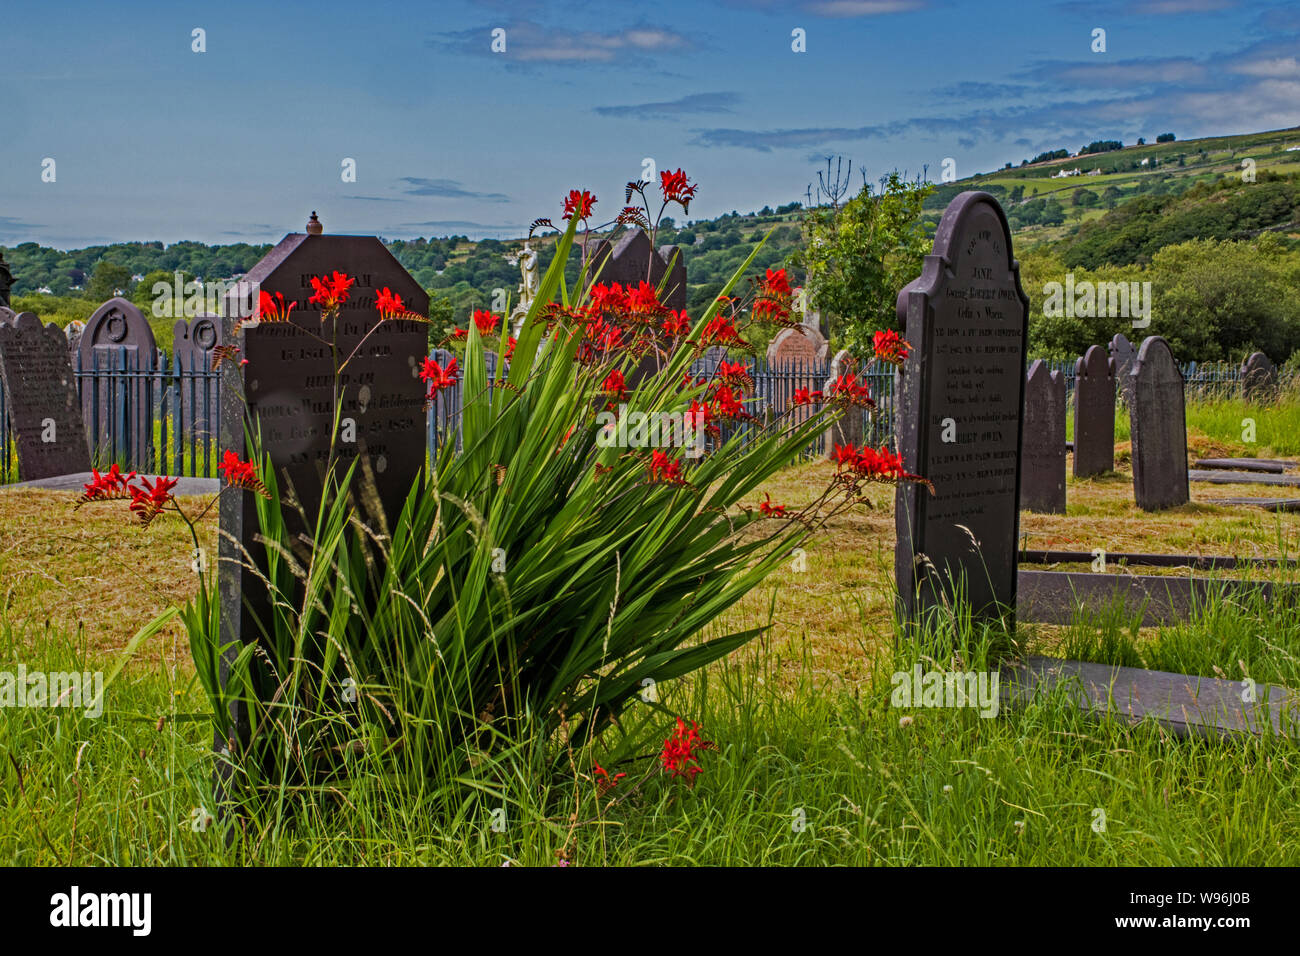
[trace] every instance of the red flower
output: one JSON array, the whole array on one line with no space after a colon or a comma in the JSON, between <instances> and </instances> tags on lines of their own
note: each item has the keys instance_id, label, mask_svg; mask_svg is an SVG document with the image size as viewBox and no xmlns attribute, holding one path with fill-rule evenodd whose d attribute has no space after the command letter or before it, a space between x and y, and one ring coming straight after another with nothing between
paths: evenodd
<instances>
[{"instance_id":1,"label":"red flower","mask_svg":"<svg viewBox=\"0 0 1300 956\"><path fill-rule=\"evenodd\" d=\"M690 329L690 320L685 310L675 311L670 310L661 327L665 335L674 336L686 334Z\"/></svg>"},{"instance_id":2,"label":"red flower","mask_svg":"<svg viewBox=\"0 0 1300 956\"><path fill-rule=\"evenodd\" d=\"M388 287L384 287L376 294L376 305L381 317L386 318L405 312L404 304L400 296L392 292Z\"/></svg>"},{"instance_id":3,"label":"red flower","mask_svg":"<svg viewBox=\"0 0 1300 956\"><path fill-rule=\"evenodd\" d=\"M770 494L766 493L764 500L759 506L760 512L766 515L774 517L786 517L786 507L783 505L772 505L770 502Z\"/></svg>"},{"instance_id":4,"label":"red flower","mask_svg":"<svg viewBox=\"0 0 1300 956\"><path fill-rule=\"evenodd\" d=\"M467 338L468 331L467 329L455 328L450 335L450 339L454 340L458 340Z\"/></svg>"},{"instance_id":5,"label":"red flower","mask_svg":"<svg viewBox=\"0 0 1300 956\"><path fill-rule=\"evenodd\" d=\"M635 289L629 288L627 298L627 311L635 315L659 315L665 310L659 301L656 287L649 282L641 281Z\"/></svg>"},{"instance_id":6,"label":"red flower","mask_svg":"<svg viewBox=\"0 0 1300 956\"><path fill-rule=\"evenodd\" d=\"M500 317L490 312L482 310L475 310L472 316L472 320L478 329L480 336L486 336L495 332Z\"/></svg>"},{"instance_id":7,"label":"red flower","mask_svg":"<svg viewBox=\"0 0 1300 956\"><path fill-rule=\"evenodd\" d=\"M741 362L731 363L723 359L718 366L716 375L719 381L735 388L754 388L754 382L747 367Z\"/></svg>"},{"instance_id":8,"label":"red flower","mask_svg":"<svg viewBox=\"0 0 1300 956\"><path fill-rule=\"evenodd\" d=\"M147 526L173 498L171 491L178 483L178 479L159 476L152 483L147 479L142 479L142 487L129 486L132 498L130 509L138 515L142 525Z\"/></svg>"},{"instance_id":9,"label":"red flower","mask_svg":"<svg viewBox=\"0 0 1300 956\"><path fill-rule=\"evenodd\" d=\"M245 488L256 492L270 499L270 493L258 476L255 465L251 462L243 462L233 450L226 450L218 469L231 487Z\"/></svg>"},{"instance_id":10,"label":"red flower","mask_svg":"<svg viewBox=\"0 0 1300 956\"><path fill-rule=\"evenodd\" d=\"M457 361L454 357L450 359L445 369L434 359L425 357L419 377L430 384L427 397L431 401L437 392L445 388L453 387L458 379Z\"/></svg>"},{"instance_id":11,"label":"red flower","mask_svg":"<svg viewBox=\"0 0 1300 956\"><path fill-rule=\"evenodd\" d=\"M681 474L681 467L679 462L670 460L666 452L654 450L648 465L651 482L660 482L674 484L685 484Z\"/></svg>"},{"instance_id":12,"label":"red flower","mask_svg":"<svg viewBox=\"0 0 1300 956\"><path fill-rule=\"evenodd\" d=\"M699 764L699 752L714 747L711 742L701 740L699 733L699 725L693 721L689 730L683 720L679 717L676 722L676 729L664 742L660 757L664 769L674 777L686 775L693 786L694 778L704 770Z\"/></svg>"},{"instance_id":13,"label":"red flower","mask_svg":"<svg viewBox=\"0 0 1300 956\"><path fill-rule=\"evenodd\" d=\"M660 172L660 184L665 202L674 201L682 205L684 211L688 211L689 201L693 199L698 185L689 183L687 175L680 168L673 172Z\"/></svg>"},{"instance_id":14,"label":"red flower","mask_svg":"<svg viewBox=\"0 0 1300 956\"><path fill-rule=\"evenodd\" d=\"M812 404L813 401L810 392L808 388L800 388L795 390L792 400L792 406L799 406Z\"/></svg>"},{"instance_id":15,"label":"red flower","mask_svg":"<svg viewBox=\"0 0 1300 956\"><path fill-rule=\"evenodd\" d=\"M910 344L895 331L891 330L875 332L873 338L874 353L877 358L887 363L901 366L909 353Z\"/></svg>"},{"instance_id":16,"label":"red flower","mask_svg":"<svg viewBox=\"0 0 1300 956\"><path fill-rule=\"evenodd\" d=\"M876 403L870 397L868 385L857 381L855 374L850 372L839 375L831 386L831 395L834 400L839 400L853 406L874 407Z\"/></svg>"},{"instance_id":17,"label":"red flower","mask_svg":"<svg viewBox=\"0 0 1300 956\"><path fill-rule=\"evenodd\" d=\"M628 395L625 379L621 370L615 369L609 373L604 382L602 387L604 391L610 393L616 401L622 401L626 399Z\"/></svg>"},{"instance_id":18,"label":"red flower","mask_svg":"<svg viewBox=\"0 0 1300 956\"><path fill-rule=\"evenodd\" d=\"M597 763L593 763L593 774L597 779L599 795L603 795L617 786L617 782L628 775L622 772L618 773L611 777L608 772Z\"/></svg>"},{"instance_id":19,"label":"red flower","mask_svg":"<svg viewBox=\"0 0 1300 956\"><path fill-rule=\"evenodd\" d=\"M296 306L296 302L291 302L286 305L283 293L277 291L273 297L265 291L259 291L259 307L253 318L254 322L261 321L270 322L287 321L292 310Z\"/></svg>"},{"instance_id":20,"label":"red flower","mask_svg":"<svg viewBox=\"0 0 1300 956\"><path fill-rule=\"evenodd\" d=\"M580 220L585 220L589 218L593 207L597 200L595 196L586 190L571 190L565 200L563 219L568 221L575 213Z\"/></svg>"},{"instance_id":21,"label":"red flower","mask_svg":"<svg viewBox=\"0 0 1300 956\"><path fill-rule=\"evenodd\" d=\"M611 284L597 283L591 287L588 311L592 316L619 315L629 310L629 300L627 292L620 283L615 282Z\"/></svg>"},{"instance_id":22,"label":"red flower","mask_svg":"<svg viewBox=\"0 0 1300 956\"><path fill-rule=\"evenodd\" d=\"M312 277L310 281L315 293L310 297L309 302L320 305L324 312L334 310L348 300L350 287L355 283L355 279L341 272L335 271L330 276Z\"/></svg>"},{"instance_id":23,"label":"red flower","mask_svg":"<svg viewBox=\"0 0 1300 956\"><path fill-rule=\"evenodd\" d=\"M518 340L512 336L508 336L508 346L504 356L507 361L511 359Z\"/></svg>"},{"instance_id":24,"label":"red flower","mask_svg":"<svg viewBox=\"0 0 1300 956\"><path fill-rule=\"evenodd\" d=\"M716 345L744 346L748 343L741 339L732 319L728 316L716 315L705 326L701 336L700 347L706 347Z\"/></svg>"},{"instance_id":25,"label":"red flower","mask_svg":"<svg viewBox=\"0 0 1300 956\"><path fill-rule=\"evenodd\" d=\"M788 318L791 312L791 290L785 269L774 270L768 268L764 279L760 280L758 294L752 309L752 313L755 319L768 319L779 321Z\"/></svg>"},{"instance_id":26,"label":"red flower","mask_svg":"<svg viewBox=\"0 0 1300 956\"><path fill-rule=\"evenodd\" d=\"M107 472L102 475L92 467L92 481L84 485L85 490L79 501L83 503L95 500L107 500L127 497L130 493L129 482L135 479L136 475L134 471L126 475L121 474L118 464L113 464Z\"/></svg>"}]
</instances>

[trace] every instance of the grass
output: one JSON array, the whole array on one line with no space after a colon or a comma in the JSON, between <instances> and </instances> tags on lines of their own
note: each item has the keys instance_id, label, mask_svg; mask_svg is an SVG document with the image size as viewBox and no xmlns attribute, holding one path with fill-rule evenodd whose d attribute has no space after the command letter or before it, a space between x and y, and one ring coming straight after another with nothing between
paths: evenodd
<instances>
[{"instance_id":1,"label":"grass","mask_svg":"<svg viewBox=\"0 0 1300 956\"><path fill-rule=\"evenodd\" d=\"M255 812L229 845L216 826L196 832L193 815L211 806L211 735L183 636L175 626L143 642L106 692L106 714L98 721L65 710L0 708L0 860L14 864L195 865L462 864L627 864L1294 865L1300 861L1300 753L1273 738L1177 741L1155 727L1085 719L1058 694L987 720L968 709L891 709L890 673L950 666L944 642L897 641L892 616L892 490L881 486L868 510L840 516L812 539L802 560L739 603L717 627L770 622L769 634L701 674L663 686L659 703L635 704L613 736L562 760L559 774L541 769L555 754L546 742L529 741L484 765L473 782L403 780L357 756L352 776L315 801L287 800ZM193 591L190 550L179 521L165 516L145 532L131 525L122 503L72 511L68 494L11 490L0 496L0 669L105 670L121 658L135 628ZM1115 615L1069 627L1023 624L1015 635L961 634L954 654L967 669L991 668L990 646L1013 640L1019 649L1300 687L1300 619L1268 607L1219 603L1182 628L1152 629ZM1195 485L1196 503L1153 516L1134 510L1130 475L1070 483L1067 516L1022 515L1030 547L1276 555L1296 553L1300 516L1203 504L1227 489ZM701 757L705 770L693 788L656 772L655 754L677 713L693 718L716 747ZM830 476L831 465L817 463L786 468L765 487L775 502L799 504ZM592 760L629 775L601 799L592 780ZM636 755L615 767L606 762L616 750ZM1091 829L1097 808L1105 812L1106 832ZM492 812L503 808L506 829L496 833ZM202 528L215 549L215 524Z\"/></svg>"}]
</instances>

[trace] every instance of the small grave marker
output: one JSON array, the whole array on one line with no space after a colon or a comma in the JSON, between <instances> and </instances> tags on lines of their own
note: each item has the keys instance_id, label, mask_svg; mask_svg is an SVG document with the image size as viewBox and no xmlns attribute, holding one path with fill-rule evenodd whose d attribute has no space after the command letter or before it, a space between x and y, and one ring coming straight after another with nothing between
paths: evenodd
<instances>
[{"instance_id":1,"label":"small grave marker","mask_svg":"<svg viewBox=\"0 0 1300 956\"><path fill-rule=\"evenodd\" d=\"M1190 500L1183 379L1168 344L1160 336L1151 336L1143 341L1129 377L1134 401L1131 410L1132 458L1135 501L1142 510L1157 511L1185 504Z\"/></svg>"},{"instance_id":2,"label":"small grave marker","mask_svg":"<svg viewBox=\"0 0 1300 956\"><path fill-rule=\"evenodd\" d=\"M1074 412L1073 473L1076 478L1090 477L1114 470L1114 443L1116 384L1110 361L1104 349L1094 344L1077 362L1074 395Z\"/></svg>"},{"instance_id":3,"label":"small grave marker","mask_svg":"<svg viewBox=\"0 0 1300 956\"><path fill-rule=\"evenodd\" d=\"M1023 441L1021 456L1020 508L1028 511L1065 514L1066 510L1066 452L1065 443L1066 405L1065 382L1060 372L1050 372L1043 360L1035 360L1027 375L1024 410Z\"/></svg>"},{"instance_id":4,"label":"small grave marker","mask_svg":"<svg viewBox=\"0 0 1300 956\"><path fill-rule=\"evenodd\" d=\"M1242 396L1248 402L1272 402L1276 397L1278 378L1277 368L1263 352L1254 352L1246 358L1241 367Z\"/></svg>"}]
</instances>

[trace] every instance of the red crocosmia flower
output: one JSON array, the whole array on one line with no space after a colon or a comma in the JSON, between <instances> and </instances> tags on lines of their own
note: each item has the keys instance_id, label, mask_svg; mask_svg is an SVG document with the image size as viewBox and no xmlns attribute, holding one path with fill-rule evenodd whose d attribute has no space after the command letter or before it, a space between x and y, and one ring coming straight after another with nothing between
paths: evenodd
<instances>
[{"instance_id":1,"label":"red crocosmia flower","mask_svg":"<svg viewBox=\"0 0 1300 956\"><path fill-rule=\"evenodd\" d=\"M748 345L740 337L731 316L716 315L706 324L702 333L700 345L704 347L719 345L725 345L741 347Z\"/></svg>"},{"instance_id":2,"label":"red crocosmia flower","mask_svg":"<svg viewBox=\"0 0 1300 956\"><path fill-rule=\"evenodd\" d=\"M449 337L453 340L459 340L467 338L468 333L468 329L455 328Z\"/></svg>"},{"instance_id":3,"label":"red crocosmia flower","mask_svg":"<svg viewBox=\"0 0 1300 956\"><path fill-rule=\"evenodd\" d=\"M845 446L835 443L833 446L832 458L837 463L837 470L842 469L844 465L852 465L857 459L857 453L855 449L852 445Z\"/></svg>"},{"instance_id":4,"label":"red crocosmia flower","mask_svg":"<svg viewBox=\"0 0 1300 956\"><path fill-rule=\"evenodd\" d=\"M439 390L453 387L458 379L457 361L453 356L444 369L435 359L426 357L423 362L419 377L429 383L427 399L432 400Z\"/></svg>"},{"instance_id":5,"label":"red crocosmia flower","mask_svg":"<svg viewBox=\"0 0 1300 956\"><path fill-rule=\"evenodd\" d=\"M736 388L754 388L754 382L747 367L742 363L738 362L732 363L722 359L717 369L717 377L719 381Z\"/></svg>"},{"instance_id":6,"label":"red crocosmia flower","mask_svg":"<svg viewBox=\"0 0 1300 956\"><path fill-rule=\"evenodd\" d=\"M627 298L627 310L634 315L658 315L664 311L664 307L660 304L656 287L648 282L642 280L635 289L628 288Z\"/></svg>"},{"instance_id":7,"label":"red crocosmia flower","mask_svg":"<svg viewBox=\"0 0 1300 956\"><path fill-rule=\"evenodd\" d=\"M259 294L259 307L254 317L255 321L273 322L287 321L292 310L296 306L296 302L286 303L283 293L277 292L273 296L262 290Z\"/></svg>"},{"instance_id":8,"label":"red crocosmia flower","mask_svg":"<svg viewBox=\"0 0 1300 956\"><path fill-rule=\"evenodd\" d=\"M376 305L381 317L387 318L406 312L405 307L400 295L391 292L387 286L376 293Z\"/></svg>"},{"instance_id":9,"label":"red crocosmia flower","mask_svg":"<svg viewBox=\"0 0 1300 956\"><path fill-rule=\"evenodd\" d=\"M231 487L237 487L252 490L270 499L269 491L258 476L254 463L242 461L234 451L226 450L218 469Z\"/></svg>"},{"instance_id":10,"label":"red crocosmia flower","mask_svg":"<svg viewBox=\"0 0 1300 956\"><path fill-rule=\"evenodd\" d=\"M670 460L668 454L659 450L653 450L648 466L651 481L676 484L684 483L681 473L681 467L679 462Z\"/></svg>"},{"instance_id":11,"label":"red crocosmia flower","mask_svg":"<svg viewBox=\"0 0 1300 956\"><path fill-rule=\"evenodd\" d=\"M616 774L611 777L609 773L597 763L593 765L593 773L597 780L598 792L601 796L616 787L619 780L627 776L627 774L622 772Z\"/></svg>"},{"instance_id":12,"label":"red crocosmia flower","mask_svg":"<svg viewBox=\"0 0 1300 956\"><path fill-rule=\"evenodd\" d=\"M858 382L854 373L841 373L832 384L831 389L832 398L854 406L867 407L875 407L875 402L870 396L868 386L864 383Z\"/></svg>"},{"instance_id":13,"label":"red crocosmia flower","mask_svg":"<svg viewBox=\"0 0 1300 956\"><path fill-rule=\"evenodd\" d=\"M713 389L712 400L717 412L724 417L733 418L740 418L749 417L745 411L742 402L736 398L731 387L719 384Z\"/></svg>"},{"instance_id":14,"label":"red crocosmia flower","mask_svg":"<svg viewBox=\"0 0 1300 956\"><path fill-rule=\"evenodd\" d=\"M597 200L595 196L586 190L571 190L564 201L564 213L562 218L566 221L576 214L580 220L588 219Z\"/></svg>"},{"instance_id":15,"label":"red crocosmia flower","mask_svg":"<svg viewBox=\"0 0 1300 956\"><path fill-rule=\"evenodd\" d=\"M517 342L517 340L513 335L508 338L508 346L504 354L505 359L508 361L512 358Z\"/></svg>"},{"instance_id":16,"label":"red crocosmia flower","mask_svg":"<svg viewBox=\"0 0 1300 956\"><path fill-rule=\"evenodd\" d=\"M770 493L765 493L764 500L759 506L760 512L767 516L776 517L786 517L786 506L782 505L772 505L770 502Z\"/></svg>"},{"instance_id":17,"label":"red crocosmia flower","mask_svg":"<svg viewBox=\"0 0 1300 956\"><path fill-rule=\"evenodd\" d=\"M670 310L661 327L665 335L672 336L685 335L690 329L690 320L685 310L675 311Z\"/></svg>"},{"instance_id":18,"label":"red crocosmia flower","mask_svg":"<svg viewBox=\"0 0 1300 956\"><path fill-rule=\"evenodd\" d=\"M687 776L689 782L693 785L695 777L704 770L699 761L700 752L714 748L712 742L700 740L699 725L693 721L689 729L681 718L677 718L675 730L664 742L660 757L661 765L672 777Z\"/></svg>"},{"instance_id":19,"label":"red crocosmia flower","mask_svg":"<svg viewBox=\"0 0 1300 956\"><path fill-rule=\"evenodd\" d=\"M339 271L334 271L330 276L312 277L310 281L315 293L310 297L309 302L320 305L324 313L336 309L348 300L350 287L355 283L355 279Z\"/></svg>"},{"instance_id":20,"label":"red crocosmia flower","mask_svg":"<svg viewBox=\"0 0 1300 956\"><path fill-rule=\"evenodd\" d=\"M752 307L752 314L756 320L766 319L780 322L788 318L791 312L791 289L784 269L774 270L768 268L765 277L760 282L757 298Z\"/></svg>"},{"instance_id":21,"label":"red crocosmia flower","mask_svg":"<svg viewBox=\"0 0 1300 956\"><path fill-rule=\"evenodd\" d=\"M161 512L168 502L173 499L172 490L178 483L178 479L159 476L153 482L142 478L141 487L130 486L132 500L129 509L135 513L145 527Z\"/></svg>"},{"instance_id":22,"label":"red crocosmia flower","mask_svg":"<svg viewBox=\"0 0 1300 956\"><path fill-rule=\"evenodd\" d=\"M495 332L500 317L490 312L482 310L475 310L472 316L472 320L478 329L480 336L486 336Z\"/></svg>"},{"instance_id":23,"label":"red crocosmia flower","mask_svg":"<svg viewBox=\"0 0 1300 956\"><path fill-rule=\"evenodd\" d=\"M84 485L84 491L79 501L83 503L95 500L105 500L128 497L130 493L129 482L135 479L136 475L134 471L126 475L121 474L118 464L113 464L108 471L101 475L97 469L92 468L92 480Z\"/></svg>"},{"instance_id":24,"label":"red crocosmia flower","mask_svg":"<svg viewBox=\"0 0 1300 956\"><path fill-rule=\"evenodd\" d=\"M688 210L689 202L693 199L698 186L689 183L687 175L680 168L672 172L665 171L660 173L660 184L665 202L672 201L678 202L684 210Z\"/></svg>"},{"instance_id":25,"label":"red crocosmia flower","mask_svg":"<svg viewBox=\"0 0 1300 956\"><path fill-rule=\"evenodd\" d=\"M772 270L768 268L762 284L763 292L776 296L783 295L787 296L791 294L791 289L785 269Z\"/></svg>"},{"instance_id":26,"label":"red crocosmia flower","mask_svg":"<svg viewBox=\"0 0 1300 956\"><path fill-rule=\"evenodd\" d=\"M792 400L792 405L797 406L807 405L812 403L811 395L809 389L805 388L800 388L795 390Z\"/></svg>"},{"instance_id":27,"label":"red crocosmia flower","mask_svg":"<svg viewBox=\"0 0 1300 956\"><path fill-rule=\"evenodd\" d=\"M595 317L621 314L629 310L629 300L627 292L620 283L615 282L608 285L601 283L594 284L591 288L588 309L589 314Z\"/></svg>"},{"instance_id":28,"label":"red crocosmia flower","mask_svg":"<svg viewBox=\"0 0 1300 956\"><path fill-rule=\"evenodd\" d=\"M891 330L874 332L873 345L875 356L882 361L887 363L902 366L910 350L910 344L895 331Z\"/></svg>"},{"instance_id":29,"label":"red crocosmia flower","mask_svg":"<svg viewBox=\"0 0 1300 956\"><path fill-rule=\"evenodd\" d=\"M602 387L604 391L611 394L616 401L621 401L626 399L628 395L625 379L621 370L615 369L609 373L604 382Z\"/></svg>"}]
</instances>

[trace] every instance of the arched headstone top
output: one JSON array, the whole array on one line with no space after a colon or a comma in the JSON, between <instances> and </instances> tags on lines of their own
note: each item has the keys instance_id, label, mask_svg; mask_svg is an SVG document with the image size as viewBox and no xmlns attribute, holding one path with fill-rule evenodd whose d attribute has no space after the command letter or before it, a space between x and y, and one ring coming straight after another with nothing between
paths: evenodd
<instances>
[{"instance_id":1,"label":"arched headstone top","mask_svg":"<svg viewBox=\"0 0 1300 956\"><path fill-rule=\"evenodd\" d=\"M1182 375L1168 342L1160 336L1151 336L1143 340L1137 352L1131 375L1135 377L1144 372L1149 375L1158 373L1162 381L1173 376L1182 385Z\"/></svg>"},{"instance_id":2,"label":"arched headstone top","mask_svg":"<svg viewBox=\"0 0 1300 956\"><path fill-rule=\"evenodd\" d=\"M1243 361L1240 371L1243 397L1249 400L1262 397L1268 397L1270 392L1278 385L1278 372L1273 362L1263 352L1254 352Z\"/></svg>"},{"instance_id":3,"label":"arched headstone top","mask_svg":"<svg viewBox=\"0 0 1300 956\"><path fill-rule=\"evenodd\" d=\"M808 363L820 363L826 361L829 345L825 338L815 329L805 326L799 326L780 330L768 346L766 357L770 367L779 367L797 362Z\"/></svg>"},{"instance_id":4,"label":"arched headstone top","mask_svg":"<svg viewBox=\"0 0 1300 956\"><path fill-rule=\"evenodd\" d=\"M1019 264L1012 255L1011 231L1005 213L995 197L986 192L973 190L960 193L946 208L936 232L932 253L925 257L921 276L901 289L896 301L896 314L901 323L906 323L909 296L913 291L933 295L943 284L961 285L973 278L1012 286L1027 317L1030 302L1020 282Z\"/></svg>"},{"instance_id":5,"label":"arched headstone top","mask_svg":"<svg viewBox=\"0 0 1300 956\"><path fill-rule=\"evenodd\" d=\"M222 318L214 314L206 313L195 316L192 320L177 320L173 330L173 354L185 368L210 366L210 361L207 357L218 345L222 344Z\"/></svg>"},{"instance_id":6,"label":"arched headstone top","mask_svg":"<svg viewBox=\"0 0 1300 956\"><path fill-rule=\"evenodd\" d=\"M93 367L93 353L96 348L132 347L141 353L152 357L156 349L155 337L147 319L138 307L125 298L115 297L102 304L86 322L79 344L79 353L84 367Z\"/></svg>"},{"instance_id":7,"label":"arched headstone top","mask_svg":"<svg viewBox=\"0 0 1300 956\"><path fill-rule=\"evenodd\" d=\"M1036 387L1044 387L1051 384L1052 378L1049 368L1046 362L1041 359L1036 359L1031 364L1027 373L1027 382Z\"/></svg>"},{"instance_id":8,"label":"arched headstone top","mask_svg":"<svg viewBox=\"0 0 1300 956\"><path fill-rule=\"evenodd\" d=\"M1076 378L1103 380L1114 377L1113 365L1105 349L1097 345L1093 345L1088 348L1083 356L1077 359L1075 364Z\"/></svg>"}]
</instances>

